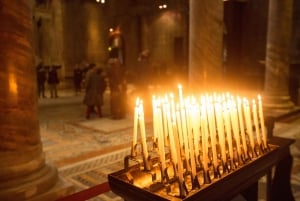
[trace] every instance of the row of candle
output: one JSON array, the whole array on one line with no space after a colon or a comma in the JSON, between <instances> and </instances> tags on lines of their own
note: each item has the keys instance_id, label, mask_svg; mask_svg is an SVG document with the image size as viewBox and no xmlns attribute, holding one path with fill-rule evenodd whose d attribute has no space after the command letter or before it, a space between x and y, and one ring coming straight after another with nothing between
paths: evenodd
<instances>
[{"instance_id":1,"label":"row of candle","mask_svg":"<svg viewBox=\"0 0 300 201\"><path fill-rule=\"evenodd\" d=\"M157 145L157 151L162 169L167 169L166 154L168 151L175 168L175 173L178 177L179 181L183 182L185 172L191 172L193 178L197 173L197 167L202 166L205 171L208 170L209 166L218 167L221 159L225 164L229 159L233 161L235 152L240 156L245 155L253 151L256 146L267 148L267 138L265 130L262 105L262 101L260 95L251 102L245 97L234 96L229 93L215 94L202 94L197 97L193 96L183 96L182 88L179 84L178 91L178 95L176 98L172 93L152 97L153 121L153 143ZM143 103L141 99L137 98L135 107L132 151L136 149L137 143L137 136L139 131L141 137L141 143L144 162L146 164L149 156L145 127ZM216 147L220 146L220 152ZM146 165L146 169L149 169L149 165ZM131 155L135 155L135 150ZM183 162L185 159L185 167Z\"/></svg>"}]
</instances>

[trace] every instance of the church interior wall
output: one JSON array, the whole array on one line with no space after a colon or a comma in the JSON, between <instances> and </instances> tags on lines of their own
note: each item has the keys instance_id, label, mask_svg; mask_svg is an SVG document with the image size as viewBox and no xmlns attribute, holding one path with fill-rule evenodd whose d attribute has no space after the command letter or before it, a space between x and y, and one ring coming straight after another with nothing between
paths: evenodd
<instances>
[{"instance_id":1,"label":"church interior wall","mask_svg":"<svg viewBox=\"0 0 300 201\"><path fill-rule=\"evenodd\" d=\"M149 49L151 53L150 60L153 68L168 69L172 71L188 68L187 58L188 52L188 9L186 3L178 0L170 1L167 9L158 9L156 0L153 4L143 0L136 1L126 0L122 1L114 0L107 1L104 5L92 0L73 0L75 1L65 0L61 2L61 8L57 10L57 1L52 1L52 5L48 6L49 15L42 17L41 25L38 29L36 36L38 55L46 65L62 65L61 77L71 77L73 68L78 63L95 63L100 66L105 66L108 58L108 41L109 29L120 25L125 41L125 56L126 66L131 73L139 66L137 60L139 53L145 49ZM268 7L268 1L252 0L254 1L226 1L224 7L224 16L225 24L224 37L226 49L225 74L229 79L238 79L232 76L239 74L239 78L256 84L255 88L262 89L264 76L267 27ZM293 39L291 55L293 66L298 66L299 60L299 25L299 13L294 5ZM299 5L299 0L294 2Z\"/></svg>"}]
</instances>

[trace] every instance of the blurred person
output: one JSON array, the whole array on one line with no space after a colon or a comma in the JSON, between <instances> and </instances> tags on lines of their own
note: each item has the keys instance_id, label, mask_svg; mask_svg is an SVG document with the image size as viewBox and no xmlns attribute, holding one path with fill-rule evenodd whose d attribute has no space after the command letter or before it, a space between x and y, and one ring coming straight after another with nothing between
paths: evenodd
<instances>
[{"instance_id":1,"label":"blurred person","mask_svg":"<svg viewBox=\"0 0 300 201\"><path fill-rule=\"evenodd\" d=\"M73 79L75 91L75 94L79 93L80 92L81 92L82 81L83 77L83 68L82 70L78 64L76 64L73 71Z\"/></svg>"},{"instance_id":2,"label":"blurred person","mask_svg":"<svg viewBox=\"0 0 300 201\"><path fill-rule=\"evenodd\" d=\"M37 81L38 91L38 95L39 99L41 97L46 98L45 93L45 89L46 77L47 79L46 72L47 74L45 67L44 67L42 62L41 61L37 67L36 72L37 70Z\"/></svg>"},{"instance_id":3,"label":"blurred person","mask_svg":"<svg viewBox=\"0 0 300 201\"><path fill-rule=\"evenodd\" d=\"M83 102L87 107L86 108L86 118L89 119L96 106L98 116L101 117L103 116L101 106L102 108L103 102L103 96L107 85L106 82L105 78L102 73L104 71L100 68L96 68L96 64L90 64L91 68L89 71L89 75L86 80L86 84L85 93L84 97Z\"/></svg>"},{"instance_id":4,"label":"blurred person","mask_svg":"<svg viewBox=\"0 0 300 201\"><path fill-rule=\"evenodd\" d=\"M53 98L58 98L57 87L58 83L59 85L59 80L57 71L57 67L53 66L50 66L48 73L48 82L50 93L50 97Z\"/></svg>"}]
</instances>

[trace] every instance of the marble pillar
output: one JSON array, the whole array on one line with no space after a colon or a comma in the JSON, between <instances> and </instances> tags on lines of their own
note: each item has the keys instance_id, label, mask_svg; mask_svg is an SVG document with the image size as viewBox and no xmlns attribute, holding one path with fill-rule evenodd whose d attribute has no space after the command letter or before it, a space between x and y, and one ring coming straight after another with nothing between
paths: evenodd
<instances>
[{"instance_id":1,"label":"marble pillar","mask_svg":"<svg viewBox=\"0 0 300 201\"><path fill-rule=\"evenodd\" d=\"M53 64L62 66L62 68L60 74L61 78L64 78L66 75L66 70L65 68L63 55L64 51L63 40L64 42L63 27L63 16L62 1L60 0L52 0L53 19L53 24L54 30L53 35L52 35L55 46L54 45L53 58Z\"/></svg>"},{"instance_id":2,"label":"marble pillar","mask_svg":"<svg viewBox=\"0 0 300 201\"><path fill-rule=\"evenodd\" d=\"M203 90L221 88L223 65L223 18L224 6L223 1L200 0L190 0L189 37L189 84L194 88L198 90L205 89Z\"/></svg>"},{"instance_id":3,"label":"marble pillar","mask_svg":"<svg viewBox=\"0 0 300 201\"><path fill-rule=\"evenodd\" d=\"M26 0L0 0L0 42L1 46L0 51L0 89L1 93L0 100L0 195L0 201L47 200L56 200L61 194L54 190L58 185L58 176L56 168L45 163L45 159L40 138L38 116L37 97L33 47L32 38L33 33L31 1Z\"/></svg>"},{"instance_id":4,"label":"marble pillar","mask_svg":"<svg viewBox=\"0 0 300 201\"><path fill-rule=\"evenodd\" d=\"M264 107L267 112L284 112L292 109L294 105L291 100L289 93L289 88L288 84L289 78L290 52L291 30L292 14L293 0L273 0L269 2L269 9L268 24L267 37L266 60L265 82L263 96Z\"/></svg>"},{"instance_id":5,"label":"marble pillar","mask_svg":"<svg viewBox=\"0 0 300 201\"><path fill-rule=\"evenodd\" d=\"M292 46L291 63L294 64L300 64L300 0L294 0L293 7L293 22L292 41L293 41L291 45ZM298 76L300 76L299 74Z\"/></svg>"}]
</instances>

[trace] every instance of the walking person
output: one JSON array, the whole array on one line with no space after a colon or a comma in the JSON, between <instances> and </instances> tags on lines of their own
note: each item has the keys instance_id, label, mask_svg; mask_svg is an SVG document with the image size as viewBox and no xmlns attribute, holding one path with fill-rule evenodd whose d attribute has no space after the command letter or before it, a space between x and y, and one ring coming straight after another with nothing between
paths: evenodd
<instances>
[{"instance_id":1,"label":"walking person","mask_svg":"<svg viewBox=\"0 0 300 201\"><path fill-rule=\"evenodd\" d=\"M95 68L96 64L91 64L90 74L87 78L86 82L86 86L84 98L83 102L86 106L86 118L89 119L95 107L96 107L97 111L97 113L100 118L103 117L102 110L103 101L103 97L106 87L106 82L105 78L102 73L104 71L100 68Z\"/></svg>"},{"instance_id":2,"label":"walking person","mask_svg":"<svg viewBox=\"0 0 300 201\"><path fill-rule=\"evenodd\" d=\"M57 90L57 86L59 83L58 75L57 73L57 69L53 66L52 65L49 69L48 74L48 82L50 93L50 97L53 98L57 98L58 96Z\"/></svg>"},{"instance_id":3,"label":"walking person","mask_svg":"<svg viewBox=\"0 0 300 201\"><path fill-rule=\"evenodd\" d=\"M41 98L41 97L46 98L45 93L45 87L46 77L46 73L45 66L44 68L42 61L37 67L37 79L38 93L38 97Z\"/></svg>"},{"instance_id":4,"label":"walking person","mask_svg":"<svg viewBox=\"0 0 300 201\"><path fill-rule=\"evenodd\" d=\"M76 94L81 92L82 81L83 77L83 71L78 64L76 64L74 69L73 72L73 78L75 93Z\"/></svg>"}]
</instances>

